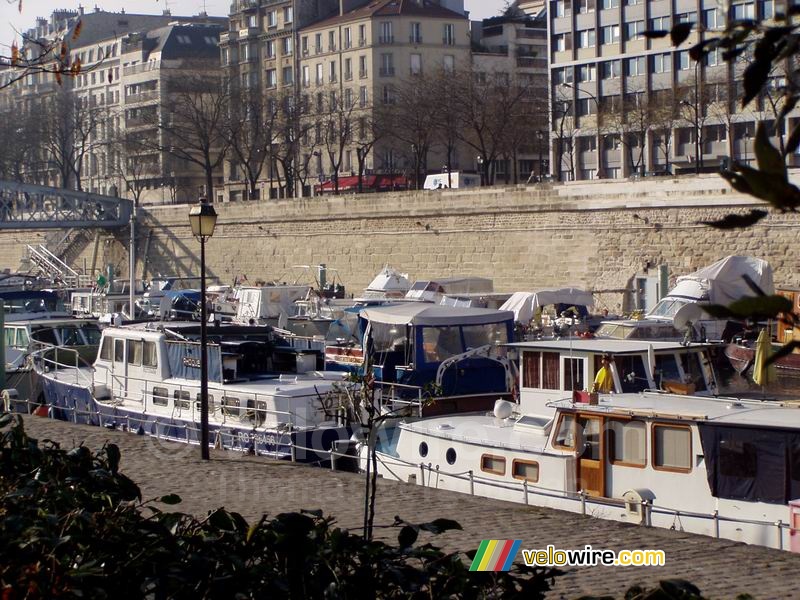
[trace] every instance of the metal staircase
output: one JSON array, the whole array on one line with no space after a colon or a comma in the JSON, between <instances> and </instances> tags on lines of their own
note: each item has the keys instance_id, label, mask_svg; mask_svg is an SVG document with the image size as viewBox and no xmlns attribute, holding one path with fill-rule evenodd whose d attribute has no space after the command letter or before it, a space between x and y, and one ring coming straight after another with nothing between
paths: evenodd
<instances>
[{"instance_id":1,"label":"metal staircase","mask_svg":"<svg viewBox=\"0 0 800 600\"><path fill-rule=\"evenodd\" d=\"M38 269L39 274L60 282L69 287L90 287L93 283L91 276L83 275L72 268L47 248L46 246L40 244L38 245L27 245L26 247L30 264Z\"/></svg>"}]
</instances>

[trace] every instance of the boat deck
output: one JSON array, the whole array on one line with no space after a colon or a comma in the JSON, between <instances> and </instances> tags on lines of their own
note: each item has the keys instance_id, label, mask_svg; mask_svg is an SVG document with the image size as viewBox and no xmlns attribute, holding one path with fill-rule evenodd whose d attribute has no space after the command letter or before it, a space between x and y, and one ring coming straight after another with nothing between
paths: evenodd
<instances>
[{"instance_id":1,"label":"boat deck","mask_svg":"<svg viewBox=\"0 0 800 600\"><path fill-rule=\"evenodd\" d=\"M549 543L560 549L580 549L591 543L595 549L663 549L667 555L665 567L618 567L568 568L564 576L557 578L548 599L575 598L584 595L623 597L624 591L636 583L654 587L661 579L684 578L698 586L705 597L732 598L746 591L759 598L792 599L800 598L800 555L761 547L663 529L651 529L542 508L531 507L379 479L376 526L390 525L396 516L418 523L444 517L456 519L464 528L432 539L423 533L420 541L432 541L450 551L475 550L483 539L522 539L522 549L545 549ZM205 516L208 510L221 506L240 513L252 522L265 513L273 517L282 512L318 508L337 518L337 525L358 532L362 524L363 476L295 465L213 450L211 462L200 461L199 448L126 433L26 416L26 429L34 438L49 438L71 448L82 441L94 451L110 440L122 449L121 470L140 485L145 499L176 493L184 500L179 506L164 508ZM378 536L396 540L397 528L377 528Z\"/></svg>"}]
</instances>

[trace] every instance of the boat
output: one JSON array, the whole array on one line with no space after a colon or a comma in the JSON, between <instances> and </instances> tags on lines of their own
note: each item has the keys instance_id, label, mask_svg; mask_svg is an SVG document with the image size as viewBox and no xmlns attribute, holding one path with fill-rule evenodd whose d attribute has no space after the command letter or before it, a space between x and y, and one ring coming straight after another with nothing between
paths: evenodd
<instances>
[{"instance_id":1,"label":"boat","mask_svg":"<svg viewBox=\"0 0 800 600\"><path fill-rule=\"evenodd\" d=\"M280 335L271 327L234 326L213 324L208 326L209 404L209 427L211 443L221 448L243 451L306 462L325 462L334 441L349 439L351 429L339 409L340 404L333 396L343 374L323 371L323 347L312 340ZM119 428L171 440L198 444L200 437L200 323L144 323L122 327L112 326L104 328L98 357L90 368L56 362L45 353L34 353L34 364L43 384L45 406L53 417L80 423Z\"/></svg>"},{"instance_id":2,"label":"boat","mask_svg":"<svg viewBox=\"0 0 800 600\"><path fill-rule=\"evenodd\" d=\"M478 294L490 294L494 292L493 281L487 278L462 276L430 280L419 280L414 283L405 295L405 299L420 302L431 302L439 305L445 295Z\"/></svg>"},{"instance_id":3,"label":"boat","mask_svg":"<svg viewBox=\"0 0 800 600\"><path fill-rule=\"evenodd\" d=\"M355 300L398 300L404 298L411 286L411 284L408 278L408 274L401 273L387 265L376 276L364 290L361 296Z\"/></svg>"},{"instance_id":4,"label":"boat","mask_svg":"<svg viewBox=\"0 0 800 600\"><path fill-rule=\"evenodd\" d=\"M552 336L568 335L582 325L582 332L592 332L600 323L600 317L591 316L589 312L594 305L594 300L592 292L575 287L566 287L562 288L543 288L530 292L514 292L500 308L514 312L518 335L521 339L533 339ZM545 311L545 307L553 306L552 316Z\"/></svg>"},{"instance_id":5,"label":"boat","mask_svg":"<svg viewBox=\"0 0 800 600\"><path fill-rule=\"evenodd\" d=\"M372 446L380 476L432 488L449 490L530 505L543 506L640 525L661 527L781 548L789 547L789 522L795 523L791 501L800 497L800 403L767 402L695 394L683 381L676 388L680 393L655 389L652 364L677 367L676 377L689 373L682 370L681 344L651 342L652 350L640 342L616 341L614 393L591 393L589 383L597 372L591 347L546 346L537 341L510 345L517 350L519 401L497 400L493 410L388 420L359 446L362 469ZM624 364L633 368L631 377L623 374ZM690 347L693 353L702 352L702 345ZM625 382L641 389L629 392ZM609 340L585 340L586 345ZM697 367L707 370L697 355Z\"/></svg>"},{"instance_id":6,"label":"boat","mask_svg":"<svg viewBox=\"0 0 800 600\"><path fill-rule=\"evenodd\" d=\"M704 304L728 305L739 299L758 295L757 289L767 295L774 294L773 272L769 264L761 259L745 256L729 256L688 275L678 278L675 287L648 313L641 318L603 322L596 332L596 336L619 339L706 340L729 341L744 328L740 323L713 318L702 310Z\"/></svg>"}]
</instances>

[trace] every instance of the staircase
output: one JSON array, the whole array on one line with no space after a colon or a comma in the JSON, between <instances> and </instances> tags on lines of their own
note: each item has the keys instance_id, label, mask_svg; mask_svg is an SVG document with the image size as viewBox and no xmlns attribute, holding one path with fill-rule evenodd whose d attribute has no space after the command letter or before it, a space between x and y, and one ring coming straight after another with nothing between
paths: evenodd
<instances>
[{"instance_id":1,"label":"staircase","mask_svg":"<svg viewBox=\"0 0 800 600\"><path fill-rule=\"evenodd\" d=\"M60 282L69 287L90 287L93 283L91 276L83 275L72 268L43 244L34 245L26 245L28 262L31 267L36 267L38 275L44 276Z\"/></svg>"}]
</instances>

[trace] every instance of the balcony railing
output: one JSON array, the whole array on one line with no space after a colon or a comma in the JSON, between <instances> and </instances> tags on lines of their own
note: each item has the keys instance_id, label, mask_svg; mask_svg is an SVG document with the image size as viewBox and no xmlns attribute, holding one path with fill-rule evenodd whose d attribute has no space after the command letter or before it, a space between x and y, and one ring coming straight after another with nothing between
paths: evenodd
<instances>
[{"instance_id":1,"label":"balcony railing","mask_svg":"<svg viewBox=\"0 0 800 600\"><path fill-rule=\"evenodd\" d=\"M160 61L151 61L153 62L148 62L131 66L127 66L123 67L123 75L129 76L150 71L159 68L161 64Z\"/></svg>"},{"instance_id":2,"label":"balcony railing","mask_svg":"<svg viewBox=\"0 0 800 600\"><path fill-rule=\"evenodd\" d=\"M423 40L421 35L416 35L412 34L409 39L410 43L415 44L422 44Z\"/></svg>"},{"instance_id":3,"label":"balcony railing","mask_svg":"<svg viewBox=\"0 0 800 600\"><path fill-rule=\"evenodd\" d=\"M363 47L367 45L367 40L364 38L360 38L358 43L359 45L359 47Z\"/></svg>"},{"instance_id":4,"label":"balcony railing","mask_svg":"<svg viewBox=\"0 0 800 600\"><path fill-rule=\"evenodd\" d=\"M381 77L391 77L395 75L395 71L394 67L386 67L381 69L380 68L379 73Z\"/></svg>"},{"instance_id":5,"label":"balcony railing","mask_svg":"<svg viewBox=\"0 0 800 600\"><path fill-rule=\"evenodd\" d=\"M151 101L159 99L159 93L156 89L151 91L146 91L134 94L130 94L125 96L125 104L130 104Z\"/></svg>"},{"instance_id":6,"label":"balcony railing","mask_svg":"<svg viewBox=\"0 0 800 600\"><path fill-rule=\"evenodd\" d=\"M392 44L394 43L394 36L380 36L379 39L379 43L383 45Z\"/></svg>"},{"instance_id":7,"label":"balcony railing","mask_svg":"<svg viewBox=\"0 0 800 600\"><path fill-rule=\"evenodd\" d=\"M359 73L359 77L362 79L366 78L368 75L368 74L367 70L360 70Z\"/></svg>"}]
</instances>

